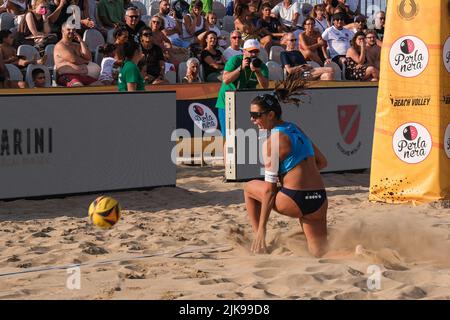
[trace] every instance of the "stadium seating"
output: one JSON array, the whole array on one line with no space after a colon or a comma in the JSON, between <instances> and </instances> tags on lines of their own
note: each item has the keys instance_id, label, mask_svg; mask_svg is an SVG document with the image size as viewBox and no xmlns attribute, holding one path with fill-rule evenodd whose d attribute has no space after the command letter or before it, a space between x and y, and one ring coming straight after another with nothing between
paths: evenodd
<instances>
[{"instance_id":1,"label":"stadium seating","mask_svg":"<svg viewBox=\"0 0 450 320\"><path fill-rule=\"evenodd\" d=\"M265 63L267 67L269 72L269 80L279 81L284 79L283 71L281 65L274 61L269 61Z\"/></svg>"},{"instance_id":2,"label":"stadium seating","mask_svg":"<svg viewBox=\"0 0 450 320\"><path fill-rule=\"evenodd\" d=\"M13 28L14 28L15 24L14 23L15 16L12 14L5 12L1 14L0 15L0 30L9 30Z\"/></svg>"},{"instance_id":3,"label":"stadium seating","mask_svg":"<svg viewBox=\"0 0 450 320\"><path fill-rule=\"evenodd\" d=\"M83 41L85 41L88 47L91 52L95 52L96 48L99 46L103 45L105 42L103 35L97 30L95 29L89 29L84 32L83 37Z\"/></svg>"},{"instance_id":4,"label":"stadium seating","mask_svg":"<svg viewBox=\"0 0 450 320\"><path fill-rule=\"evenodd\" d=\"M283 47L279 46L272 46L270 50L269 59L270 60L274 61L281 65L281 61L280 56L281 52L285 51L285 49Z\"/></svg>"},{"instance_id":5,"label":"stadium seating","mask_svg":"<svg viewBox=\"0 0 450 320\"><path fill-rule=\"evenodd\" d=\"M147 15L147 9L146 7L142 2L138 1L131 1L131 3L130 4L138 8L140 12L141 17L142 16Z\"/></svg>"},{"instance_id":6,"label":"stadium seating","mask_svg":"<svg viewBox=\"0 0 450 320\"><path fill-rule=\"evenodd\" d=\"M40 55L37 49L34 47L30 45L20 45L17 50L17 55L22 56L23 56L27 59L25 60L36 60L40 59Z\"/></svg>"},{"instance_id":7,"label":"stadium seating","mask_svg":"<svg viewBox=\"0 0 450 320\"><path fill-rule=\"evenodd\" d=\"M23 81L23 76L19 68L14 65L10 64L5 64L9 74L9 79L12 81Z\"/></svg>"}]
</instances>

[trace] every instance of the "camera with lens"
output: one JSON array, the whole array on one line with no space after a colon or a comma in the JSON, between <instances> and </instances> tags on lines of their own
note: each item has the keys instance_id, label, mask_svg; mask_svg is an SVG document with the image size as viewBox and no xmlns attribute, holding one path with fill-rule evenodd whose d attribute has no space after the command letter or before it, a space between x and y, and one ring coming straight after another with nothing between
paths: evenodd
<instances>
[{"instance_id":1,"label":"camera with lens","mask_svg":"<svg viewBox=\"0 0 450 320\"><path fill-rule=\"evenodd\" d=\"M252 64L254 68L260 68L263 63L264 62L260 59L256 57L252 57L254 58L247 58L245 59L249 60L250 64Z\"/></svg>"}]
</instances>

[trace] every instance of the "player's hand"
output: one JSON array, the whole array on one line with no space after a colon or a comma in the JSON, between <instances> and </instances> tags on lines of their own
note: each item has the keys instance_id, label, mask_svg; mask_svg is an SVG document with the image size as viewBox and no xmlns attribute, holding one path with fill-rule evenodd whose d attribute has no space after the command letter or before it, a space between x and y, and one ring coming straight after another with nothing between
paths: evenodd
<instances>
[{"instance_id":1,"label":"player's hand","mask_svg":"<svg viewBox=\"0 0 450 320\"><path fill-rule=\"evenodd\" d=\"M258 230L256 237L253 241L252 243L251 250L252 253L266 253L267 251L266 245L265 242L266 230Z\"/></svg>"}]
</instances>

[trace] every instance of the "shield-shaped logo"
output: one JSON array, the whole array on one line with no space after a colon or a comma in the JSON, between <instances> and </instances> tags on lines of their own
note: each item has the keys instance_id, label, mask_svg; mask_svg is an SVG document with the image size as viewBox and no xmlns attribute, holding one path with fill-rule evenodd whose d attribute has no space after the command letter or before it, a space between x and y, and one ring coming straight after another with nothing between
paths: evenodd
<instances>
[{"instance_id":1,"label":"shield-shaped logo","mask_svg":"<svg viewBox=\"0 0 450 320\"><path fill-rule=\"evenodd\" d=\"M360 110L360 105L339 105L337 107L339 123L340 132L342 137L346 144L352 144L356 137L358 133L361 115Z\"/></svg>"}]
</instances>

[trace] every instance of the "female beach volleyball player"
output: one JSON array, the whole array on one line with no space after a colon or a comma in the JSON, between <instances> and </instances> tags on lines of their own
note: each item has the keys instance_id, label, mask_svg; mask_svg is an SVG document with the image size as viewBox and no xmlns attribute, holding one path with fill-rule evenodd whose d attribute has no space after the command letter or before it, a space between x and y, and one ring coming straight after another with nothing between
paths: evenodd
<instances>
[{"instance_id":1,"label":"female beach volleyball player","mask_svg":"<svg viewBox=\"0 0 450 320\"><path fill-rule=\"evenodd\" d=\"M286 122L281 119L282 112L279 101L299 104L300 100L292 96L301 94L304 87L304 82L297 73L291 75L283 82L277 85L273 94L259 95L251 101L250 114L252 122L261 129L270 130L270 135L263 145L263 151L265 167L265 181L255 180L248 182L245 186L244 194L247 211L250 219L255 237L251 247L252 252L261 253L266 251L265 239L267 222L272 209L281 214L295 218L299 218L307 240L309 252L317 258L325 253L327 241L327 223L326 219L328 203L325 189L319 170L327 166L327 161L325 157L300 128L294 123ZM276 186L279 180L282 185L280 189Z\"/></svg>"}]
</instances>

